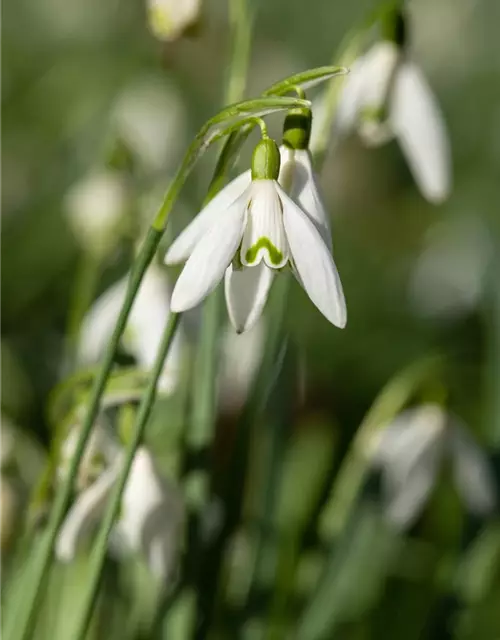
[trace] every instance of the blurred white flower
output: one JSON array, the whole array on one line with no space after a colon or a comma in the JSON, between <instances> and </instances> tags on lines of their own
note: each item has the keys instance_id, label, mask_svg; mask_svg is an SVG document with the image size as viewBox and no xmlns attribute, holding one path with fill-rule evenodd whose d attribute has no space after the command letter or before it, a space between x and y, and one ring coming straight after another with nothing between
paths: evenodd
<instances>
[{"instance_id":1,"label":"blurred white flower","mask_svg":"<svg viewBox=\"0 0 500 640\"><path fill-rule=\"evenodd\" d=\"M86 489L118 455L120 448L115 438L104 422L104 417L100 416L93 429L80 463L76 485L79 491ZM60 448L57 469L57 477L59 482L63 482L68 473L71 460L75 452L82 424L78 421L71 426Z\"/></svg>"},{"instance_id":2,"label":"blurred white flower","mask_svg":"<svg viewBox=\"0 0 500 640\"><path fill-rule=\"evenodd\" d=\"M476 219L453 216L451 220L443 220L430 229L426 239L426 245L418 258L413 270L410 283L410 291L411 301L419 314L434 317L454 317L472 311L478 304L482 294L489 262L492 255L491 239L486 228Z\"/></svg>"},{"instance_id":3,"label":"blurred white flower","mask_svg":"<svg viewBox=\"0 0 500 640\"><path fill-rule=\"evenodd\" d=\"M345 81L345 85L338 105L336 124L340 133L356 129L365 143L369 145L378 145L396 137L406 158L415 180L422 193L429 201L437 203L443 201L449 194L451 186L451 156L445 124L440 109L422 72L400 47L392 41L383 40L377 43L364 55L356 61Z\"/></svg>"},{"instance_id":4,"label":"blurred white flower","mask_svg":"<svg viewBox=\"0 0 500 640\"><path fill-rule=\"evenodd\" d=\"M175 570L179 554L185 514L183 498L178 488L159 473L149 452L145 447L140 447L135 455L122 499L120 514L113 531L112 550L120 554L137 553L142 554L153 574L164 583L171 583L175 578ZM118 454L111 465L102 472L92 485L78 495L68 513L58 536L56 547L56 553L59 559L65 561L73 560L80 545L95 528L105 512L108 498L118 477L124 456Z\"/></svg>"},{"instance_id":5,"label":"blurred white flower","mask_svg":"<svg viewBox=\"0 0 500 640\"><path fill-rule=\"evenodd\" d=\"M246 400L263 355L266 327L262 316L249 330L242 334L237 334L228 325L221 335L221 351L219 375L219 402L223 412L234 412L240 409Z\"/></svg>"},{"instance_id":6,"label":"blurred white flower","mask_svg":"<svg viewBox=\"0 0 500 640\"><path fill-rule=\"evenodd\" d=\"M127 199L127 189L124 181L118 173L111 171L104 171L91 174L72 186L65 199L65 210L70 225L77 239L86 252L101 256L112 248L119 234L119 230L124 221L128 205Z\"/></svg>"},{"instance_id":7,"label":"blurred white flower","mask_svg":"<svg viewBox=\"0 0 500 640\"><path fill-rule=\"evenodd\" d=\"M165 41L171 41L181 37L186 30L197 22L201 11L201 0L148 0L148 16L150 28L153 34L159 39Z\"/></svg>"},{"instance_id":8,"label":"blurred white flower","mask_svg":"<svg viewBox=\"0 0 500 640\"><path fill-rule=\"evenodd\" d=\"M185 109L180 93L172 82L166 82L163 78L149 77L142 77L124 90L118 99L112 115L112 121L116 134L144 165L147 171L167 171L177 163L185 141L186 122Z\"/></svg>"},{"instance_id":9,"label":"blurred white flower","mask_svg":"<svg viewBox=\"0 0 500 640\"><path fill-rule=\"evenodd\" d=\"M324 210L311 185L312 173L308 174L307 151L302 163L294 162L290 152L289 168L305 175L301 189L297 188L310 205L308 210L293 201L278 183L281 159L274 141L264 138L255 148L251 170L242 174L226 186L195 218L169 248L165 258L167 265L188 260L176 284L172 297L172 309L179 312L196 306L215 288L225 274L226 301L230 318L238 333L249 329L261 315L276 271L290 264L297 279L316 306L330 322L340 327L346 324L346 307L341 283L330 249L330 243L325 241L320 222L326 222Z\"/></svg>"},{"instance_id":10,"label":"blurred white flower","mask_svg":"<svg viewBox=\"0 0 500 640\"><path fill-rule=\"evenodd\" d=\"M418 517L431 494L445 460L450 459L456 488L470 512L480 515L485 515L495 508L497 498L494 476L486 455L470 436L460 421L435 404L425 404L403 412L390 424L377 434L370 455L373 465L381 470L385 505L388 518L397 526L407 527Z\"/></svg>"},{"instance_id":11,"label":"blurred white flower","mask_svg":"<svg viewBox=\"0 0 500 640\"><path fill-rule=\"evenodd\" d=\"M170 298L168 278L164 268L153 263L148 269L140 286L138 294L134 302L123 339L123 345L136 359L139 365L148 370L153 366L163 333L170 315ZM97 362L104 352L115 325L127 291L128 275L112 286L96 301L83 321L79 346L79 361L83 364L91 364ZM182 363L182 336L178 328L170 347L158 385L158 390L165 394L173 393L179 381Z\"/></svg>"}]
</instances>

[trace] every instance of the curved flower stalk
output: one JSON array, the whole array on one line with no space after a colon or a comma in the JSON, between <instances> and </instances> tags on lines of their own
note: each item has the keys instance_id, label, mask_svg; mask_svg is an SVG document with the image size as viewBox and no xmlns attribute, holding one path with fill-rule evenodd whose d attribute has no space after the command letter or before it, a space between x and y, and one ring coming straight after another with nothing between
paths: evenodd
<instances>
[{"instance_id":1,"label":"curved flower stalk","mask_svg":"<svg viewBox=\"0 0 500 640\"><path fill-rule=\"evenodd\" d=\"M446 459L450 459L456 488L470 512L484 516L494 509L497 498L494 477L485 453L473 440L457 418L445 412L438 404L425 404L402 413L378 435L372 454L372 464L381 470L387 517L399 527L408 527L417 518L429 498L438 478L440 470Z\"/></svg>"},{"instance_id":2,"label":"curved flower stalk","mask_svg":"<svg viewBox=\"0 0 500 640\"><path fill-rule=\"evenodd\" d=\"M168 279L164 270L158 264L152 264L147 271L133 305L122 343L125 348L136 358L140 366L148 370L153 366L160 341L170 314L170 300ZM114 327L126 293L128 277L125 277L110 288L96 301L84 320L79 345L79 361L88 364L97 362L104 351ZM161 393L168 394L175 392L181 371L182 361L182 336L178 331L174 338L158 384L158 389Z\"/></svg>"},{"instance_id":3,"label":"curved flower stalk","mask_svg":"<svg viewBox=\"0 0 500 640\"><path fill-rule=\"evenodd\" d=\"M364 142L370 146L381 145L396 136L419 188L425 198L434 203L442 202L449 194L451 186L451 161L449 143L445 125L439 106L421 70L410 58L406 46L405 19L399 12L389 14L383 40L378 42L354 64L348 77L338 105L336 124L339 131L344 132L356 129Z\"/></svg>"},{"instance_id":4,"label":"curved flower stalk","mask_svg":"<svg viewBox=\"0 0 500 640\"><path fill-rule=\"evenodd\" d=\"M188 260L177 282L172 297L172 309L179 312L197 305L213 290L225 274L225 290L229 316L238 333L249 329L261 315L275 274L289 265L312 301L328 320L339 327L345 326L346 316L345 301L339 276L330 251L331 243L326 215L314 180L308 149L291 149L285 144L279 151L274 141L264 136L254 151L251 170L243 173L225 187L200 213L172 244L165 257L167 265ZM297 202L288 195L282 185L295 190Z\"/></svg>"},{"instance_id":5,"label":"curved flower stalk","mask_svg":"<svg viewBox=\"0 0 500 640\"><path fill-rule=\"evenodd\" d=\"M119 230L123 225L128 206L126 185L121 174L110 170L89 174L70 188L65 200L65 207L67 218L76 238L84 250L90 254L99 257L110 251L119 235Z\"/></svg>"},{"instance_id":6,"label":"curved flower stalk","mask_svg":"<svg viewBox=\"0 0 500 640\"><path fill-rule=\"evenodd\" d=\"M153 34L159 39L165 41L172 41L181 37L189 28L194 26L198 21L201 9L201 0L148 0L147 7L150 28Z\"/></svg>"},{"instance_id":7,"label":"curved flower stalk","mask_svg":"<svg viewBox=\"0 0 500 640\"><path fill-rule=\"evenodd\" d=\"M143 445L136 452L123 496L120 516L114 527L113 533L112 550L120 554L137 553L142 554L153 574L164 583L169 583L174 579L177 560L179 554L184 518L184 503L178 488L160 475L148 450ZM99 476L93 483L80 493L68 513L58 536L56 547L56 554L60 560L69 561L74 559L78 549L94 530L104 513L108 499L118 477L123 458L121 452L116 454L113 461Z\"/></svg>"}]
</instances>

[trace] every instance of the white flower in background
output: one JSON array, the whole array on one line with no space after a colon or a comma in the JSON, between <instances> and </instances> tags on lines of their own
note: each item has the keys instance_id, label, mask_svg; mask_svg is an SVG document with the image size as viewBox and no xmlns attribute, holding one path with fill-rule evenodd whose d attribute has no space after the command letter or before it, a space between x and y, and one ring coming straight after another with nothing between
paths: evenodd
<instances>
[{"instance_id":1,"label":"white flower in background","mask_svg":"<svg viewBox=\"0 0 500 640\"><path fill-rule=\"evenodd\" d=\"M324 209L320 210L309 189L310 181L306 179L300 193L311 201L311 209L306 210L291 199L277 181L280 165L280 154L274 141L265 137L255 148L252 163L252 170L242 174L226 186L200 213L172 244L165 258L167 265L187 261L172 293L172 309L179 312L196 306L212 291L226 273L225 290L229 316L237 331L241 332L251 327L261 314L275 273L289 265L312 301L328 320L339 327L345 326L346 318L345 302L339 276L319 221L325 219ZM283 167L287 174L292 168L292 151ZM307 172L302 166L299 171Z\"/></svg>"},{"instance_id":2,"label":"white flower in background","mask_svg":"<svg viewBox=\"0 0 500 640\"><path fill-rule=\"evenodd\" d=\"M398 32L394 39L389 39L378 42L352 66L350 75L345 79L345 86L338 105L336 123L339 131L346 132L355 129L367 145L378 145L396 137L406 158L415 180L422 193L429 201L437 203L442 201L449 195L451 182L451 161L449 143L445 125L440 109L422 72L409 57L403 45L404 39L402 17L399 13L394 20L402 22L394 27Z\"/></svg>"},{"instance_id":3,"label":"white flower in background","mask_svg":"<svg viewBox=\"0 0 500 640\"><path fill-rule=\"evenodd\" d=\"M408 527L421 512L438 479L440 470L447 459L451 462L456 489L470 512L480 515L485 515L495 508L496 500L495 480L486 455L470 436L457 418L445 412L437 404L425 404L402 413L390 424L377 434L371 454L373 466L381 469L385 504L388 518L398 526Z\"/></svg>"},{"instance_id":4,"label":"white flower in background","mask_svg":"<svg viewBox=\"0 0 500 640\"><path fill-rule=\"evenodd\" d=\"M185 142L186 122L185 107L179 91L173 83L154 76L145 76L127 87L118 99L112 115L113 128L117 135L140 160L148 171L166 171L177 163Z\"/></svg>"},{"instance_id":5,"label":"white flower in background","mask_svg":"<svg viewBox=\"0 0 500 640\"><path fill-rule=\"evenodd\" d=\"M120 227L123 223L128 207L128 199L126 186L124 181L118 173L111 171L103 171L91 174L75 184L69 191L65 199L65 209L70 226L80 244L87 252L101 256L111 249L119 235Z\"/></svg>"},{"instance_id":6,"label":"white flower in background","mask_svg":"<svg viewBox=\"0 0 500 640\"><path fill-rule=\"evenodd\" d=\"M164 269L160 265L152 264L148 269L142 282L132 308L123 339L123 345L136 359L139 365L148 370L153 366L163 333L168 322L170 311L170 296L168 279ZM83 364L91 364L97 362L103 354L114 328L127 291L128 275L110 287L96 302L83 321L79 346L79 361ZM167 394L172 393L176 388L182 367L182 336L178 329L171 344L158 385L158 391Z\"/></svg>"},{"instance_id":7,"label":"white flower in background","mask_svg":"<svg viewBox=\"0 0 500 640\"><path fill-rule=\"evenodd\" d=\"M179 554L185 514L183 498L177 486L160 475L148 450L140 446L135 455L123 495L119 517L114 527L112 546L119 554L138 553L144 557L152 573L165 583L171 582L175 577L175 570ZM120 453L108 468L85 490L79 494L69 511L59 533L56 545L56 553L59 559L66 561L73 560L79 547L97 526L105 511L108 499L119 474L123 458Z\"/></svg>"},{"instance_id":8,"label":"white flower in background","mask_svg":"<svg viewBox=\"0 0 500 640\"><path fill-rule=\"evenodd\" d=\"M221 408L224 412L234 412L239 410L246 401L250 388L262 359L266 332L264 318L261 317L249 330L241 334L235 333L231 326L226 327L221 336L221 349L218 387L219 385L219 401Z\"/></svg>"},{"instance_id":9,"label":"white flower in background","mask_svg":"<svg viewBox=\"0 0 500 640\"><path fill-rule=\"evenodd\" d=\"M96 423L86 447L80 463L76 485L78 490L82 490L89 486L116 457L120 449L118 444L111 431L104 422L105 417L101 416ZM71 462L76 449L82 425L78 422L70 427L60 449L57 470L57 477L59 482L63 482L68 473Z\"/></svg>"},{"instance_id":10,"label":"white flower in background","mask_svg":"<svg viewBox=\"0 0 500 640\"><path fill-rule=\"evenodd\" d=\"M484 288L488 265L493 253L491 239L486 228L476 218L467 218L454 215L451 219L442 220L431 228L427 236L425 246L418 258L411 277L410 288L411 300L418 313L424 316L436 318L447 318L459 316L476 308L480 301Z\"/></svg>"},{"instance_id":11,"label":"white flower in background","mask_svg":"<svg viewBox=\"0 0 500 640\"><path fill-rule=\"evenodd\" d=\"M171 41L181 37L186 30L195 25L198 20L201 9L201 0L148 0L148 15L150 28L153 34L159 39L165 41Z\"/></svg>"}]
</instances>

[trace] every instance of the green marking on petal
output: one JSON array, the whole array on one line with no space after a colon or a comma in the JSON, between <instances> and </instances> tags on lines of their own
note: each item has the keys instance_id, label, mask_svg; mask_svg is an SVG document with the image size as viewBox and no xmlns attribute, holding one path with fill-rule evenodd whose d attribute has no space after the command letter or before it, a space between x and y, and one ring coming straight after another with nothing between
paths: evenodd
<instances>
[{"instance_id":1,"label":"green marking on petal","mask_svg":"<svg viewBox=\"0 0 500 640\"><path fill-rule=\"evenodd\" d=\"M277 249L270 240L269 238L265 237L261 237L255 244L248 249L245 256L245 260L250 264L254 262L260 249L263 248L267 249L270 260L273 265L277 265L283 260L283 256L282 252Z\"/></svg>"},{"instance_id":2,"label":"green marking on petal","mask_svg":"<svg viewBox=\"0 0 500 640\"><path fill-rule=\"evenodd\" d=\"M378 107L367 106L362 109L360 116L362 120L366 122L370 122L381 123L386 119L387 115L387 110L384 106Z\"/></svg>"}]
</instances>

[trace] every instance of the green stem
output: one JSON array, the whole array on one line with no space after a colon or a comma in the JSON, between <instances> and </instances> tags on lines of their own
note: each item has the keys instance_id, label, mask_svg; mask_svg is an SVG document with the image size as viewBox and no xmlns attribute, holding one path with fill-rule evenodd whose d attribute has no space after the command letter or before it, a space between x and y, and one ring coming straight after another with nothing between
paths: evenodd
<instances>
[{"instance_id":1,"label":"green stem","mask_svg":"<svg viewBox=\"0 0 500 640\"><path fill-rule=\"evenodd\" d=\"M89 577L89 588L86 594L82 610L82 615L73 640L84 640L93 610L98 591L99 581L106 556L108 545L108 540L116 518L119 513L122 495L125 488L136 451L140 444L155 400L157 383L162 371L164 363L180 318L179 314L171 314L160 345L151 374L147 389L140 405L131 437L126 452L126 456L98 534L91 560L92 571Z\"/></svg>"},{"instance_id":2,"label":"green stem","mask_svg":"<svg viewBox=\"0 0 500 640\"><path fill-rule=\"evenodd\" d=\"M116 351L127 322L130 311L144 274L154 255L162 236L161 232L151 228L148 233L138 256L130 277L126 296L112 336L104 355L101 367L94 382L88 409L86 414L65 481L56 497L34 570L25 595L23 613L19 615L11 639L20 640L28 637L37 607L40 601L51 560L55 541L71 498L73 486L78 473L79 463L82 457L100 406L100 401L113 365Z\"/></svg>"}]
</instances>

